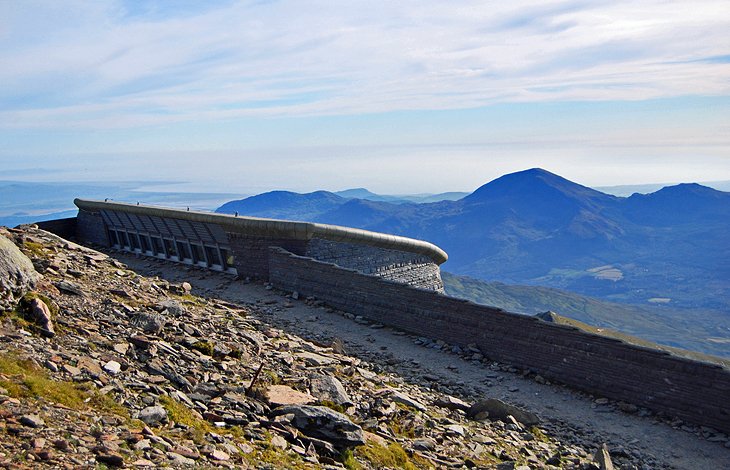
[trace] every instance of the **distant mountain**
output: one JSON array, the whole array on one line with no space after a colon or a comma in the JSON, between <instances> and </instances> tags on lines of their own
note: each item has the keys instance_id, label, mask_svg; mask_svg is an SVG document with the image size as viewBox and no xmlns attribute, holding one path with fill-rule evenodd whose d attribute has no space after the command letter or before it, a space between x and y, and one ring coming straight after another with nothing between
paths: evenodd
<instances>
[{"instance_id":1,"label":"distant mountain","mask_svg":"<svg viewBox=\"0 0 730 470\"><path fill-rule=\"evenodd\" d=\"M349 199L360 199L373 201L397 203L422 203L437 202L445 200L458 200L470 194L465 192L448 192L436 194L393 195L382 195L376 194L364 188L355 188L336 192L333 194Z\"/></svg>"},{"instance_id":2,"label":"distant mountain","mask_svg":"<svg viewBox=\"0 0 730 470\"><path fill-rule=\"evenodd\" d=\"M730 328L730 316L711 311L693 312L690 316L686 310L650 305L641 307L604 301L567 291L547 287L516 285L485 281L442 271L442 278L448 295L504 309L508 311L530 315L543 314L552 310L551 321L578 326L582 329L625 339L627 334L657 344L686 349L719 356L730 357L730 349L727 344L717 339L727 336ZM641 344L635 339L628 338L630 342Z\"/></svg>"},{"instance_id":3,"label":"distant mountain","mask_svg":"<svg viewBox=\"0 0 730 470\"><path fill-rule=\"evenodd\" d=\"M310 220L356 227L428 240L445 249L450 257L443 269L462 275L514 284L540 285L567 290L611 301L649 306L685 307L730 311L730 194L695 184L671 186L647 195L638 194L627 198L609 195L575 183L542 169L532 169L503 176L482 186L471 194L456 201L393 204L388 202L340 198L329 204L311 204L311 195L291 195L283 205L268 196L268 208L249 212L238 205L240 214Z\"/></svg>"},{"instance_id":4,"label":"distant mountain","mask_svg":"<svg viewBox=\"0 0 730 470\"><path fill-rule=\"evenodd\" d=\"M674 185L674 183L666 183L662 184L647 184L625 185L594 187L593 189L612 195L626 197L630 196L636 193L645 194L657 191L664 187ZM730 181L723 181L700 182L701 184L719 191L730 191Z\"/></svg>"},{"instance_id":5,"label":"distant mountain","mask_svg":"<svg viewBox=\"0 0 730 470\"><path fill-rule=\"evenodd\" d=\"M347 199L327 191L319 191L305 194L301 194L287 191L273 191L239 200L227 202L215 210L219 213L233 213L238 212L242 215L306 221L313 219L345 203Z\"/></svg>"}]
</instances>

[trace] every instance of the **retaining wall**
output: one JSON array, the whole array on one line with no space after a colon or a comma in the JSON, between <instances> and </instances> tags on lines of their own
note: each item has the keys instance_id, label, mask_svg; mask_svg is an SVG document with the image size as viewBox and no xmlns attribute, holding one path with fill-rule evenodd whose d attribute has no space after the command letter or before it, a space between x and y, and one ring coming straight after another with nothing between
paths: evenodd
<instances>
[{"instance_id":1,"label":"retaining wall","mask_svg":"<svg viewBox=\"0 0 730 470\"><path fill-rule=\"evenodd\" d=\"M35 224L40 228L53 233L65 239L73 238L76 236L77 228L77 217L72 217L70 218L58 219L39 222Z\"/></svg>"},{"instance_id":2,"label":"retaining wall","mask_svg":"<svg viewBox=\"0 0 730 470\"><path fill-rule=\"evenodd\" d=\"M475 343L487 358L532 370L548 378L588 392L632 403L694 423L709 426L730 434L730 371L716 365L680 358L661 351L632 345L613 339L583 332L575 328L544 322L534 317L515 314L411 287L293 254L281 248L272 248L270 254L269 279L276 287L317 297L333 307L419 335L461 345Z\"/></svg>"},{"instance_id":3,"label":"retaining wall","mask_svg":"<svg viewBox=\"0 0 730 470\"><path fill-rule=\"evenodd\" d=\"M351 228L330 225L236 216L103 201L77 200L74 201L79 208L76 232L79 239L100 245L183 263L192 264L249 277L268 279L269 259L269 246L282 247L296 254L304 255L419 288L443 292L443 284L438 266L447 259L446 252L428 242Z\"/></svg>"}]
</instances>

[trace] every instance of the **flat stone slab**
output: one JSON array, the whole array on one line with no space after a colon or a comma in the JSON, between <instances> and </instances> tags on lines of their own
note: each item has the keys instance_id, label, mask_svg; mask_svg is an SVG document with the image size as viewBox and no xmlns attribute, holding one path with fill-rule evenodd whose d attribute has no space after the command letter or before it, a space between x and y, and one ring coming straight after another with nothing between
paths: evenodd
<instances>
[{"instance_id":1,"label":"flat stone slab","mask_svg":"<svg viewBox=\"0 0 730 470\"><path fill-rule=\"evenodd\" d=\"M337 359L310 352L302 352L294 355L298 358L301 359L308 365L314 367L321 366L325 366L335 364L339 362Z\"/></svg>"},{"instance_id":2,"label":"flat stone slab","mask_svg":"<svg viewBox=\"0 0 730 470\"><path fill-rule=\"evenodd\" d=\"M296 390L286 385L272 385L267 390L266 394L269 404L274 407L290 405L304 405L313 403L317 400L313 396Z\"/></svg>"}]
</instances>

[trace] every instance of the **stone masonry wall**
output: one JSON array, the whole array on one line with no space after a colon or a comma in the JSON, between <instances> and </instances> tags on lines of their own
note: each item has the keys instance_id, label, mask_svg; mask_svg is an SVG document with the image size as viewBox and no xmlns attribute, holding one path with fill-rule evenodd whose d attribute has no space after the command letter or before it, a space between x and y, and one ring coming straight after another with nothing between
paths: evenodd
<instances>
[{"instance_id":1,"label":"stone masonry wall","mask_svg":"<svg viewBox=\"0 0 730 470\"><path fill-rule=\"evenodd\" d=\"M102 246L109 247L110 243L107 231L106 226L100 214L83 210L79 210L76 220L76 235L79 239Z\"/></svg>"},{"instance_id":2,"label":"stone masonry wall","mask_svg":"<svg viewBox=\"0 0 730 470\"><path fill-rule=\"evenodd\" d=\"M444 287L440 275L439 267L427 256L414 253L386 249L372 246L326 240L314 238L309 241L304 255L325 262L332 263L344 268L353 269L363 273L380 277L423 289L433 290L443 293Z\"/></svg>"},{"instance_id":3,"label":"stone masonry wall","mask_svg":"<svg viewBox=\"0 0 730 470\"><path fill-rule=\"evenodd\" d=\"M236 233L227 232L230 249L233 251L235 267L239 276L256 278L257 279L268 279L269 275L269 250L271 246L277 246L282 247L293 253L304 254L306 249L306 243L302 241L247 236Z\"/></svg>"},{"instance_id":4,"label":"stone masonry wall","mask_svg":"<svg viewBox=\"0 0 730 470\"><path fill-rule=\"evenodd\" d=\"M37 224L39 228L50 232L67 239L75 237L77 228L77 217L72 217L70 218L58 219L39 222Z\"/></svg>"},{"instance_id":5,"label":"stone masonry wall","mask_svg":"<svg viewBox=\"0 0 730 470\"><path fill-rule=\"evenodd\" d=\"M547 378L593 393L643 406L691 422L730 432L730 371L719 366L676 357L660 351L631 345L620 341L583 332L575 328L543 322L533 317L515 314L404 285L292 254L273 247L270 254L269 279L279 288L317 297L332 306L412 333L461 345L475 343L486 357L535 371Z\"/></svg>"}]
</instances>

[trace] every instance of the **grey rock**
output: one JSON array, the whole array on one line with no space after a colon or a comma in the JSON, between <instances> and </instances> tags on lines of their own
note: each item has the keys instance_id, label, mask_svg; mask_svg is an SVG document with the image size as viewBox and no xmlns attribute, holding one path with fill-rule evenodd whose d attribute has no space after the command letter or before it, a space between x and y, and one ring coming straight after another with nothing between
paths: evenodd
<instances>
[{"instance_id":1,"label":"grey rock","mask_svg":"<svg viewBox=\"0 0 730 470\"><path fill-rule=\"evenodd\" d=\"M412 445L413 449L423 451L430 451L435 449L437 445L436 440L429 438L418 439L414 440Z\"/></svg>"},{"instance_id":2,"label":"grey rock","mask_svg":"<svg viewBox=\"0 0 730 470\"><path fill-rule=\"evenodd\" d=\"M351 399L341 382L336 378L328 375L320 374L312 374L310 377L310 388L311 394L321 402L328 401L332 402L338 405L347 406L353 404Z\"/></svg>"},{"instance_id":3,"label":"grey rock","mask_svg":"<svg viewBox=\"0 0 730 470\"><path fill-rule=\"evenodd\" d=\"M176 372L172 366L166 363L164 363L159 359L156 358L151 360L147 363L147 370L154 375L160 375L177 384L186 391L192 391L192 385L188 379Z\"/></svg>"},{"instance_id":4,"label":"grey rock","mask_svg":"<svg viewBox=\"0 0 730 470\"><path fill-rule=\"evenodd\" d=\"M326 366L334 364L340 362L336 359L328 357L318 354L310 352L303 352L301 353L297 353L296 356L297 357L305 362L309 366L313 367Z\"/></svg>"},{"instance_id":5,"label":"grey rock","mask_svg":"<svg viewBox=\"0 0 730 470\"><path fill-rule=\"evenodd\" d=\"M80 296L84 296L84 292L82 288L78 284L68 281L59 281L54 284L56 288L65 293Z\"/></svg>"},{"instance_id":6,"label":"grey rock","mask_svg":"<svg viewBox=\"0 0 730 470\"><path fill-rule=\"evenodd\" d=\"M361 427L354 423L345 415L325 407L303 405L299 406L286 406L275 409L272 413L273 416L292 414L293 418L291 424L306 435L327 441L340 448L344 448L362 445L366 442Z\"/></svg>"},{"instance_id":7,"label":"grey rock","mask_svg":"<svg viewBox=\"0 0 730 470\"><path fill-rule=\"evenodd\" d=\"M452 410L462 410L466 411L470 408L469 404L455 397L448 395L440 397L434 402L434 405Z\"/></svg>"},{"instance_id":8,"label":"grey rock","mask_svg":"<svg viewBox=\"0 0 730 470\"><path fill-rule=\"evenodd\" d=\"M614 470L614 467L608 449L607 445L604 443L598 450L594 456L594 461L598 466L602 470Z\"/></svg>"},{"instance_id":9,"label":"grey rock","mask_svg":"<svg viewBox=\"0 0 730 470\"><path fill-rule=\"evenodd\" d=\"M539 417L533 413L527 411L513 405L508 404L497 399L486 399L473 404L467 411L467 416L474 419L480 419L487 418L491 420L507 421L507 417L512 416L520 423L526 426L536 425L540 422Z\"/></svg>"},{"instance_id":10,"label":"grey rock","mask_svg":"<svg viewBox=\"0 0 730 470\"><path fill-rule=\"evenodd\" d=\"M149 425L153 426L167 421L167 413L165 409L161 406L157 405L158 406L150 406L145 408L139 412L138 419Z\"/></svg>"},{"instance_id":11,"label":"grey rock","mask_svg":"<svg viewBox=\"0 0 730 470\"><path fill-rule=\"evenodd\" d=\"M103 367L103 369L107 372L112 375L117 375L121 370L121 365L118 361L111 360L106 363Z\"/></svg>"},{"instance_id":12,"label":"grey rock","mask_svg":"<svg viewBox=\"0 0 730 470\"><path fill-rule=\"evenodd\" d=\"M18 247L8 238L0 234L0 311L12 309L17 302L24 294L33 289L41 276L36 272L30 259L22 253Z\"/></svg>"},{"instance_id":13,"label":"grey rock","mask_svg":"<svg viewBox=\"0 0 730 470\"><path fill-rule=\"evenodd\" d=\"M51 312L48 306L45 302L38 298L33 298L30 303L30 312L33 320L43 336L50 337L55 336L55 330L53 325Z\"/></svg>"},{"instance_id":14,"label":"grey rock","mask_svg":"<svg viewBox=\"0 0 730 470\"><path fill-rule=\"evenodd\" d=\"M169 299L159 303L158 306L162 311L166 311L169 315L176 316L185 316L187 313L187 311L183 305L179 302L175 300Z\"/></svg>"},{"instance_id":15,"label":"grey rock","mask_svg":"<svg viewBox=\"0 0 730 470\"><path fill-rule=\"evenodd\" d=\"M390 396L391 400L397 403L408 406L422 412L426 411L426 406L416 400L405 394L400 392L393 392Z\"/></svg>"},{"instance_id":16,"label":"grey rock","mask_svg":"<svg viewBox=\"0 0 730 470\"><path fill-rule=\"evenodd\" d=\"M158 334L163 330L166 321L164 316L160 314L152 313L140 312L132 319L131 323L136 326L142 329L145 333Z\"/></svg>"},{"instance_id":17,"label":"grey rock","mask_svg":"<svg viewBox=\"0 0 730 470\"><path fill-rule=\"evenodd\" d=\"M34 428L38 428L44 426L45 424L44 420L40 416L33 414L24 415L20 418L20 422L22 425Z\"/></svg>"}]
</instances>

